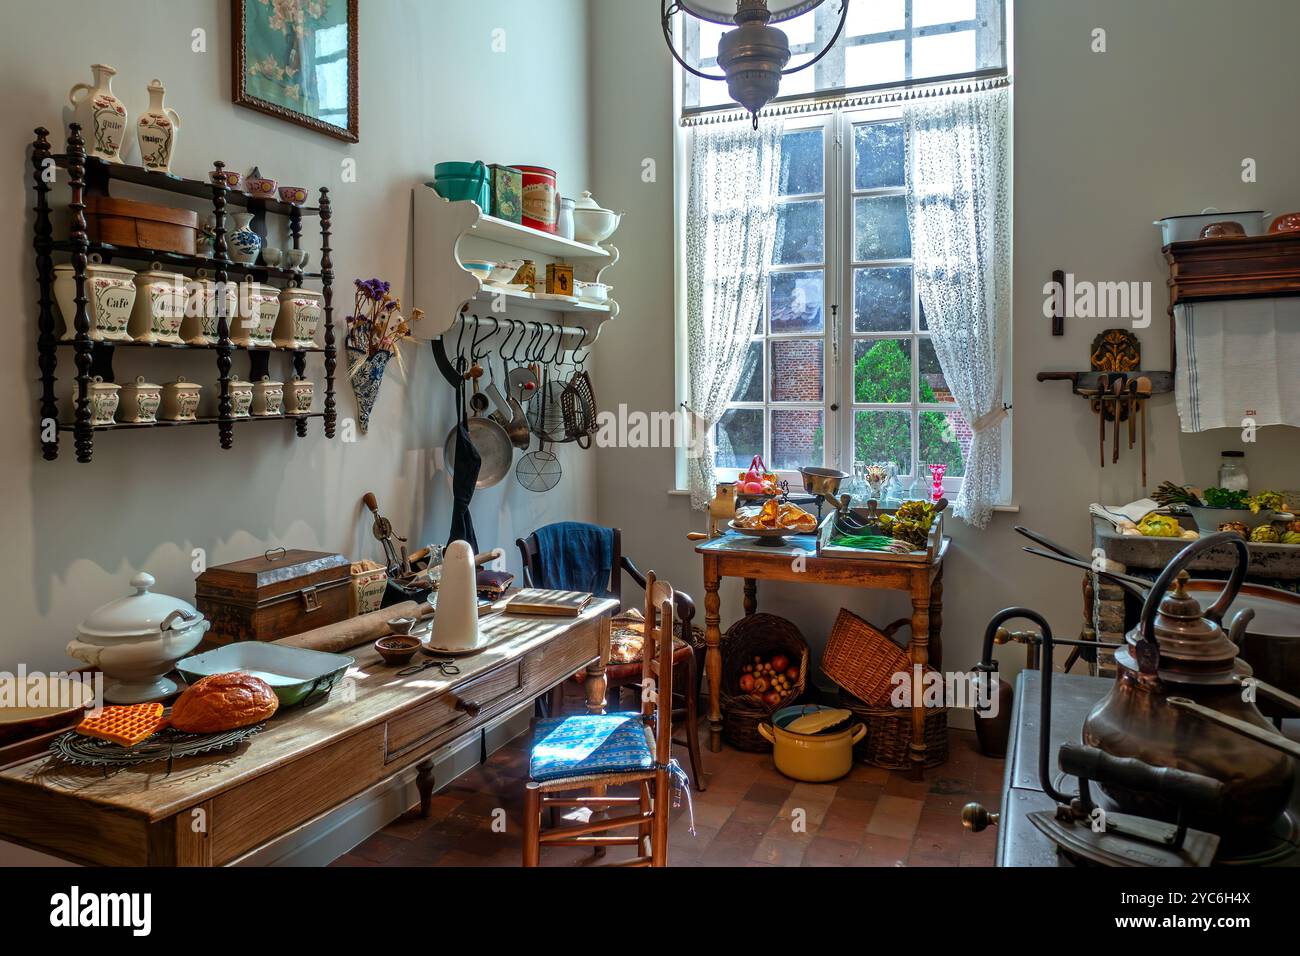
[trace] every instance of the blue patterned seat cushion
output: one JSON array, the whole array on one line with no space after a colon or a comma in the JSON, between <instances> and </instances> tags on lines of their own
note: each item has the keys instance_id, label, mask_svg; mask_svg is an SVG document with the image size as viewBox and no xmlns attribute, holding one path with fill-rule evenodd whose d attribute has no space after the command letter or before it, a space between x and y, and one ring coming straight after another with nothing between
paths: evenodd
<instances>
[{"instance_id":1,"label":"blue patterned seat cushion","mask_svg":"<svg viewBox=\"0 0 1300 956\"><path fill-rule=\"evenodd\" d=\"M576 715L541 719L536 722L530 765L531 779L539 782L589 774L623 772L648 769L653 766L653 758L640 713L615 713L604 715Z\"/></svg>"}]
</instances>

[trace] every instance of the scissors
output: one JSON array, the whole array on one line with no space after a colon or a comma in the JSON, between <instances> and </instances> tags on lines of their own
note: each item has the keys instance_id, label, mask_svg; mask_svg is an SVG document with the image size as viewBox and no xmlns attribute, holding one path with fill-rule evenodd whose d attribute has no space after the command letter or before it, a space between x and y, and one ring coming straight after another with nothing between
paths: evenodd
<instances>
[{"instance_id":1,"label":"scissors","mask_svg":"<svg viewBox=\"0 0 1300 956\"><path fill-rule=\"evenodd\" d=\"M421 672L429 668L438 667L443 676L454 676L460 674L460 669L453 660L446 660L433 659L401 669L395 673L399 676L410 676Z\"/></svg>"}]
</instances>

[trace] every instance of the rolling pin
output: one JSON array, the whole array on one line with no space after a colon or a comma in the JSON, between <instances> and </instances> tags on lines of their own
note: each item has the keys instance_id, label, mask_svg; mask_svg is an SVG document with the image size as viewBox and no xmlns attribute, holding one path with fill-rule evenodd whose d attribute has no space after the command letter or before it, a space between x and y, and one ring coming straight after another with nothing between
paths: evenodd
<instances>
[{"instance_id":1,"label":"rolling pin","mask_svg":"<svg viewBox=\"0 0 1300 956\"><path fill-rule=\"evenodd\" d=\"M363 644L370 643L390 632L386 622L396 618L408 617L425 618L434 612L429 604L409 601L275 641L274 643L286 646L304 648L331 653L340 653Z\"/></svg>"}]
</instances>

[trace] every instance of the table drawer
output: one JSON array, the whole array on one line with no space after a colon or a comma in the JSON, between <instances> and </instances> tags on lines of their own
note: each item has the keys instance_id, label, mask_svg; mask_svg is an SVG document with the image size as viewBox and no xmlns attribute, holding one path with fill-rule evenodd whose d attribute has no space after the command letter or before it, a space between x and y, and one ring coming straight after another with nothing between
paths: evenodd
<instances>
[{"instance_id":1,"label":"table drawer","mask_svg":"<svg viewBox=\"0 0 1300 956\"><path fill-rule=\"evenodd\" d=\"M521 663L515 661L454 687L450 691L387 722L386 756L390 760L452 729L459 723L473 721L480 713L521 688Z\"/></svg>"}]
</instances>

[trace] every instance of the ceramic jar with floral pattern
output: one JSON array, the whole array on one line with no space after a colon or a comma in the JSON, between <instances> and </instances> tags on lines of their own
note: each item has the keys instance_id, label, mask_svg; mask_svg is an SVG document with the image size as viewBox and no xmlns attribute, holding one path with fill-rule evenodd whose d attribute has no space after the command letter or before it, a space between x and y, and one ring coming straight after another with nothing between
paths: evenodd
<instances>
[{"instance_id":1,"label":"ceramic jar with floral pattern","mask_svg":"<svg viewBox=\"0 0 1300 956\"><path fill-rule=\"evenodd\" d=\"M263 239L252 228L253 213L233 213L235 229L226 235L227 248L231 259L240 264L250 265L255 264L263 244Z\"/></svg>"},{"instance_id":2,"label":"ceramic jar with floral pattern","mask_svg":"<svg viewBox=\"0 0 1300 956\"><path fill-rule=\"evenodd\" d=\"M112 92L111 81L117 70L105 64L95 64L91 67L94 84L79 83L71 87L69 101L74 110L76 121L80 124L85 141L87 154L110 162L121 163L120 151L123 144L128 115L124 105Z\"/></svg>"},{"instance_id":3,"label":"ceramic jar with floral pattern","mask_svg":"<svg viewBox=\"0 0 1300 956\"><path fill-rule=\"evenodd\" d=\"M269 348L273 344L272 337L280 310L280 290L267 284L247 280L239 285L239 307L237 317L231 321L229 331L231 340L237 344Z\"/></svg>"},{"instance_id":4,"label":"ceramic jar with floral pattern","mask_svg":"<svg viewBox=\"0 0 1300 956\"><path fill-rule=\"evenodd\" d=\"M174 110L164 105L165 89L160 80L154 79L148 86L149 106L137 122L137 134L141 163L145 168L154 171L169 172L181 119Z\"/></svg>"},{"instance_id":5,"label":"ceramic jar with floral pattern","mask_svg":"<svg viewBox=\"0 0 1300 956\"><path fill-rule=\"evenodd\" d=\"M122 387L120 393L120 407L123 422L136 423L154 423L161 403L161 387L147 382L143 376L138 376L135 381Z\"/></svg>"},{"instance_id":6,"label":"ceramic jar with floral pattern","mask_svg":"<svg viewBox=\"0 0 1300 956\"><path fill-rule=\"evenodd\" d=\"M228 384L232 408L232 418L245 418L249 417L254 394L254 387L252 383L233 378ZM219 384L217 394L220 395Z\"/></svg>"},{"instance_id":7,"label":"ceramic jar with floral pattern","mask_svg":"<svg viewBox=\"0 0 1300 956\"><path fill-rule=\"evenodd\" d=\"M87 393L90 406L92 425L106 425L114 423L119 402L120 386L110 382L106 382L97 375L88 385ZM75 409L79 389L74 385L72 396L72 404Z\"/></svg>"},{"instance_id":8,"label":"ceramic jar with floral pattern","mask_svg":"<svg viewBox=\"0 0 1300 956\"><path fill-rule=\"evenodd\" d=\"M261 417L277 416L283 414L284 383L272 380L268 377L264 376L261 380L254 384L251 408L251 415Z\"/></svg>"},{"instance_id":9,"label":"ceramic jar with floral pattern","mask_svg":"<svg viewBox=\"0 0 1300 956\"><path fill-rule=\"evenodd\" d=\"M119 266L102 263L98 254L93 254L86 270L85 289L91 339L95 341L129 341L128 324L136 298L135 273ZM64 321L63 341L75 340L75 281L73 265L68 264L54 265L53 289L56 302Z\"/></svg>"},{"instance_id":10,"label":"ceramic jar with floral pattern","mask_svg":"<svg viewBox=\"0 0 1300 956\"><path fill-rule=\"evenodd\" d=\"M291 414L306 414L311 412L314 398L314 383L310 380L300 377L295 377L290 386L290 397L289 410Z\"/></svg>"},{"instance_id":11,"label":"ceramic jar with floral pattern","mask_svg":"<svg viewBox=\"0 0 1300 956\"><path fill-rule=\"evenodd\" d=\"M218 342L218 320L221 315L226 315L228 327L232 333L238 306L238 286L228 280L219 291L220 283L208 277L203 270L199 270L197 277L186 284L186 313L180 332L181 338L187 343L193 345L212 345Z\"/></svg>"},{"instance_id":12,"label":"ceramic jar with floral pattern","mask_svg":"<svg viewBox=\"0 0 1300 956\"><path fill-rule=\"evenodd\" d=\"M195 419L201 396L201 387L196 383L189 382L179 375L176 380L164 385L162 391L162 418L169 421L191 421Z\"/></svg>"},{"instance_id":13,"label":"ceramic jar with floral pattern","mask_svg":"<svg viewBox=\"0 0 1300 956\"><path fill-rule=\"evenodd\" d=\"M274 343L282 348L302 349L315 347L315 336L320 322L323 299L321 293L300 288L286 288L280 294L279 314L274 330Z\"/></svg>"},{"instance_id":14,"label":"ceramic jar with floral pattern","mask_svg":"<svg viewBox=\"0 0 1300 956\"><path fill-rule=\"evenodd\" d=\"M162 271L158 263L154 263L149 271L138 273L134 279L137 292L128 330L132 339L143 342L173 344L184 344L180 332L186 311L186 277L181 274Z\"/></svg>"}]
</instances>

